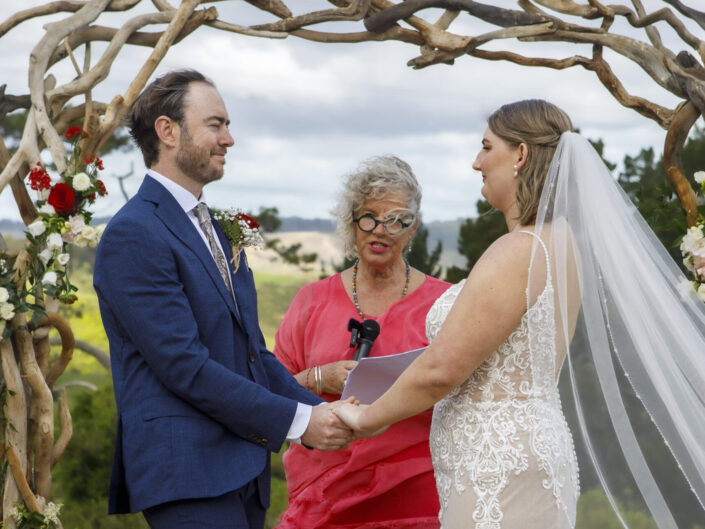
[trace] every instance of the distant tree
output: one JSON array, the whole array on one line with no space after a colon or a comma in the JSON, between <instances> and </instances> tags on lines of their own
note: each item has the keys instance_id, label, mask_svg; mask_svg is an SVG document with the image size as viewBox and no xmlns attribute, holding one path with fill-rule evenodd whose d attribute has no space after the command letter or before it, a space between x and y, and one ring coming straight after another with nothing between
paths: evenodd
<instances>
[{"instance_id":1,"label":"distant tree","mask_svg":"<svg viewBox=\"0 0 705 529\"><path fill-rule=\"evenodd\" d=\"M426 274L437 278L441 275L442 269L439 264L440 258L442 251L442 242L438 241L433 251L429 254L428 247L428 229L422 224L420 224L412 242L411 249L407 256L410 265Z\"/></svg>"},{"instance_id":2,"label":"distant tree","mask_svg":"<svg viewBox=\"0 0 705 529\"><path fill-rule=\"evenodd\" d=\"M317 253L300 253L301 247L301 243L297 243L287 246L280 244L281 240L277 238L268 238L265 243L267 248L274 250L282 260L286 263L295 265L306 271L312 270L312 265L318 257ZM262 206L257 214L251 213L247 214L256 219L265 234L270 234L275 232L281 227L282 222L279 216L278 208L274 207L266 207Z\"/></svg>"},{"instance_id":3,"label":"distant tree","mask_svg":"<svg viewBox=\"0 0 705 529\"><path fill-rule=\"evenodd\" d=\"M272 233L277 231L281 228L282 222L279 216L278 208L274 207L267 207L261 206L258 213L254 216L257 220L265 233Z\"/></svg>"},{"instance_id":4,"label":"distant tree","mask_svg":"<svg viewBox=\"0 0 705 529\"><path fill-rule=\"evenodd\" d=\"M465 257L467 263L465 267L451 266L446 272L446 280L455 283L465 278L478 259L494 240L507 232L506 224L502 213L494 209L486 200L478 200L476 204L477 212L477 217L467 219L460 227L458 239L458 252Z\"/></svg>"}]
</instances>

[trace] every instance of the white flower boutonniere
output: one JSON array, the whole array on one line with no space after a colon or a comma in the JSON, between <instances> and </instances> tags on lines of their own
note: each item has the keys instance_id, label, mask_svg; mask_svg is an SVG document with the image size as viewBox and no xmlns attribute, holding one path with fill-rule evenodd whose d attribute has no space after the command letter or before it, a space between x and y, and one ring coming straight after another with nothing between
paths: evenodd
<instances>
[{"instance_id":1,"label":"white flower boutonniere","mask_svg":"<svg viewBox=\"0 0 705 529\"><path fill-rule=\"evenodd\" d=\"M244 213L239 209L222 210L212 209L213 215L223 230L231 246L233 255L232 261L234 274L239 269L240 251L247 247L252 247L256 249L261 249L265 246L263 238L260 231L260 225L255 219Z\"/></svg>"}]
</instances>

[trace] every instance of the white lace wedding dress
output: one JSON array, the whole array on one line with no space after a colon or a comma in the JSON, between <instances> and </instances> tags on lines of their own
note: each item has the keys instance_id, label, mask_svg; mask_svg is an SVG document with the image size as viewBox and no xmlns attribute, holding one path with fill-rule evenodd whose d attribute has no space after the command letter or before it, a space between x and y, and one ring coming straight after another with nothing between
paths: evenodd
<instances>
[{"instance_id":1,"label":"white lace wedding dress","mask_svg":"<svg viewBox=\"0 0 705 529\"><path fill-rule=\"evenodd\" d=\"M547 278L545 287L531 307L527 288L527 310L518 326L501 346L488 357L465 382L452 391L434 407L430 444L441 507L439 516L443 529L545 529L574 527L579 488L577 463L572 438L562 412L557 387L557 378L562 358L557 358L555 338L554 301L550 267L547 256ZM427 315L426 332L430 341L435 338L465 282L461 282L448 289L435 303ZM547 247L539 240L545 253Z\"/></svg>"}]
</instances>

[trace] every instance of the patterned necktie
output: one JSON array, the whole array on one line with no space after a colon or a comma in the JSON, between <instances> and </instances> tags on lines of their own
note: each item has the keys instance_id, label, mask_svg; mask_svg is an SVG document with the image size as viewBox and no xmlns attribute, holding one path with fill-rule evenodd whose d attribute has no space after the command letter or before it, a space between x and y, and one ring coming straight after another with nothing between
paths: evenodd
<instances>
[{"instance_id":1,"label":"patterned necktie","mask_svg":"<svg viewBox=\"0 0 705 529\"><path fill-rule=\"evenodd\" d=\"M212 253L221 276L237 308L237 304L231 287L230 278L230 274L225 257L216 242L213 230L211 219L207 205L201 201L193 210L198 218L200 226L205 235Z\"/></svg>"}]
</instances>

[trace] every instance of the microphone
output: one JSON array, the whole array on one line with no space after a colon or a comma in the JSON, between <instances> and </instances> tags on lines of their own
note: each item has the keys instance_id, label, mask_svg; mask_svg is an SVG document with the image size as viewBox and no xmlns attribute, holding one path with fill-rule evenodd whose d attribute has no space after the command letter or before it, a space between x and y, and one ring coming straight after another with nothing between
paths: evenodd
<instances>
[{"instance_id":1,"label":"microphone","mask_svg":"<svg viewBox=\"0 0 705 529\"><path fill-rule=\"evenodd\" d=\"M375 340L378 336L380 332L380 326L375 320L367 319L362 322L361 327L359 331L358 346L354 356L355 361L368 357Z\"/></svg>"}]
</instances>

